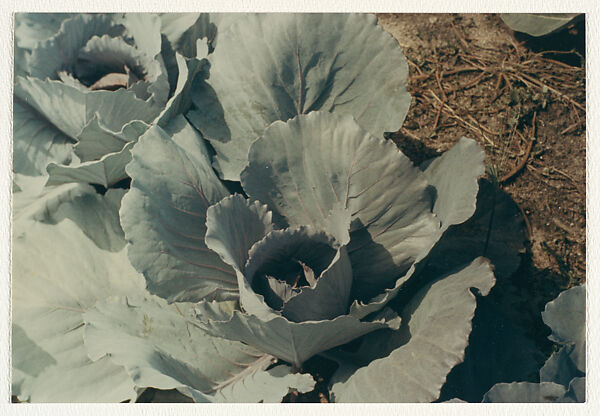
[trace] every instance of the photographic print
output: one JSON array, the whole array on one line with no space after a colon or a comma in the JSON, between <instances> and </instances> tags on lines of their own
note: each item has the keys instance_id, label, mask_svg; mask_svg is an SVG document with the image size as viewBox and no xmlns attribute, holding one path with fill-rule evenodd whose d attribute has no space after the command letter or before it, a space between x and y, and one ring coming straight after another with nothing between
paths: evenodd
<instances>
[{"instance_id":1,"label":"photographic print","mask_svg":"<svg viewBox=\"0 0 600 416\"><path fill-rule=\"evenodd\" d=\"M11 395L14 403L176 402L195 403L446 403L585 403L586 351L586 92L585 15L576 14L197 13L15 13L14 24Z\"/></svg>"}]
</instances>

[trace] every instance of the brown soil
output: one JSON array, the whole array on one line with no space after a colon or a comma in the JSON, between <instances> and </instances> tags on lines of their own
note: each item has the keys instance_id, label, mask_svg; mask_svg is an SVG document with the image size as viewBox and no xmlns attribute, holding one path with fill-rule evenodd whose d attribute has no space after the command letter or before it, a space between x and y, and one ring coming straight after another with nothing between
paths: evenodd
<instances>
[{"instance_id":1,"label":"brown soil","mask_svg":"<svg viewBox=\"0 0 600 416\"><path fill-rule=\"evenodd\" d=\"M489 176L496 176L505 191L511 195L522 209L528 225L531 260L535 273L559 279L558 286L564 288L583 283L585 279L586 215L585 197L586 185L586 134L585 109L584 22L578 23L556 35L540 39L513 33L496 14L379 14L379 24L398 40L409 62L409 91L414 98L403 128L391 137L405 151L427 156L447 150L463 136L475 139L486 149Z\"/></svg>"}]
</instances>

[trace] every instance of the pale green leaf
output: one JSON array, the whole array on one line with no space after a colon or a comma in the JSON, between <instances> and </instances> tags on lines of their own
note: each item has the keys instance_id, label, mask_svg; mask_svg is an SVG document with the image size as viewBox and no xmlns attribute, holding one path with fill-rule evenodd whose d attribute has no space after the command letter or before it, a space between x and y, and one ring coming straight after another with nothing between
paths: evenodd
<instances>
[{"instance_id":1,"label":"pale green leaf","mask_svg":"<svg viewBox=\"0 0 600 416\"><path fill-rule=\"evenodd\" d=\"M17 46L31 50L35 48L39 42L43 41L55 35L59 30L63 21L74 16L72 13L15 13L14 17L15 29L15 42Z\"/></svg>"},{"instance_id":2,"label":"pale green leaf","mask_svg":"<svg viewBox=\"0 0 600 416\"><path fill-rule=\"evenodd\" d=\"M33 403L116 403L124 401L135 401L137 394L132 381L122 367L114 365L107 357L94 362L89 361L78 366L65 362L49 367L35 378L29 379L23 384L23 395L19 399L26 397Z\"/></svg>"},{"instance_id":3,"label":"pale green leaf","mask_svg":"<svg viewBox=\"0 0 600 416\"><path fill-rule=\"evenodd\" d=\"M13 323L20 326L28 337L51 356L56 362L56 366L48 367L39 376L22 386L22 399L29 398L33 401L119 401L135 398L133 384L123 369L105 361L93 363L89 358L83 343L83 313L101 299L115 295L123 295L143 291L143 278L130 266L124 250L113 253L99 249L70 219L65 219L54 226L38 222L23 222L15 223L12 254L12 291ZM13 354L19 355L24 352L16 349ZM27 227L22 232L19 227ZM89 395L96 390L95 396ZM105 373L107 377L99 377ZM62 377L62 383L57 382Z\"/></svg>"},{"instance_id":4,"label":"pale green leaf","mask_svg":"<svg viewBox=\"0 0 600 416\"><path fill-rule=\"evenodd\" d=\"M134 120L124 125L121 131L117 132L110 131L99 121L98 117L93 117L84 128L79 137L79 141L74 147L75 153L82 162L98 160L110 153L120 152L127 143L135 141L150 127L144 121Z\"/></svg>"},{"instance_id":5,"label":"pale green leaf","mask_svg":"<svg viewBox=\"0 0 600 416\"><path fill-rule=\"evenodd\" d=\"M586 285L574 287L563 292L555 299L547 304L542 314L542 318L546 324L552 329L552 333L549 338L553 341L562 344L572 344L575 346L571 352L570 356L579 371L586 372L586 321L585 317L586 311Z\"/></svg>"},{"instance_id":6,"label":"pale green leaf","mask_svg":"<svg viewBox=\"0 0 600 416\"><path fill-rule=\"evenodd\" d=\"M33 178L15 174L15 182L21 185L22 190L13 194L13 222L16 226L16 237L27 231L28 223L41 222L49 224L55 224L67 218L75 222L88 238L92 240L99 248L110 251L121 251L125 244L124 235L121 227L118 213L122 197L126 191L122 189L109 189L104 195L98 194L92 186L80 184L67 184L56 186L44 186L46 177L37 177Z\"/></svg>"},{"instance_id":7,"label":"pale green leaf","mask_svg":"<svg viewBox=\"0 0 600 416\"><path fill-rule=\"evenodd\" d=\"M282 359L298 367L309 358L318 353L348 342L370 332L383 328L398 328L399 320L397 316L388 316L365 323L350 315L339 316L332 320L321 321L291 322L280 315L266 321L254 315L247 315L237 310L229 311L220 309L218 302L201 301L196 308L196 315L202 327L212 335L242 342Z\"/></svg>"},{"instance_id":8,"label":"pale green leaf","mask_svg":"<svg viewBox=\"0 0 600 416\"><path fill-rule=\"evenodd\" d=\"M213 21L215 14L201 13L164 13L160 16L161 24L161 31L167 38L177 52L182 55L188 58L194 58L198 56L197 44L197 40L205 38L209 46L213 43L217 33L217 28Z\"/></svg>"},{"instance_id":9,"label":"pale green leaf","mask_svg":"<svg viewBox=\"0 0 600 416\"><path fill-rule=\"evenodd\" d=\"M208 152L200 136L180 115L164 129L156 126L147 131L139 140L133 150L133 159L126 169L132 179L131 188L123 200L121 210L121 222L129 244L129 257L134 267L146 276L148 289L153 293L170 300L195 301L221 290L237 292L237 281L234 271L222 261L217 254L206 247L204 240L206 229L206 209L229 194L212 170L208 156Z\"/></svg>"},{"instance_id":10,"label":"pale green leaf","mask_svg":"<svg viewBox=\"0 0 600 416\"><path fill-rule=\"evenodd\" d=\"M540 382L553 382L568 387L569 383L576 377L582 374L577 368L571 357L574 356L575 345L567 345L552 354L548 359L540 370Z\"/></svg>"},{"instance_id":11,"label":"pale green leaf","mask_svg":"<svg viewBox=\"0 0 600 416\"><path fill-rule=\"evenodd\" d=\"M130 142L125 145L121 151L104 155L101 159L66 166L50 163L47 167L47 171L49 175L48 185L54 185L73 182L82 183L88 183L101 185L107 188L126 178L125 166L131 161L131 149L135 143Z\"/></svg>"},{"instance_id":12,"label":"pale green leaf","mask_svg":"<svg viewBox=\"0 0 600 416\"><path fill-rule=\"evenodd\" d=\"M11 351L13 351L11 383L11 395L21 396L21 386L25 381L36 377L46 368L57 363L49 354L38 346L35 342L31 340L19 325L12 324L11 337Z\"/></svg>"},{"instance_id":13,"label":"pale green leaf","mask_svg":"<svg viewBox=\"0 0 600 416\"><path fill-rule=\"evenodd\" d=\"M403 323L399 330L370 334L363 342L374 348L389 352L387 356L371 361L368 365L353 372L347 372L334 377L332 391L336 402L430 402L436 400L450 370L464 359L464 354L471 330L471 323L476 307L476 296L472 291L475 287L481 295L487 295L495 282L489 261L479 257L462 270L433 282L418 292L404 308L402 314Z\"/></svg>"},{"instance_id":14,"label":"pale green leaf","mask_svg":"<svg viewBox=\"0 0 600 416\"><path fill-rule=\"evenodd\" d=\"M134 120L150 123L159 113L161 108L136 97L134 92L121 89L114 91L82 91L78 88L67 85L60 81L50 80L43 81L39 79L28 77L18 77L15 87L15 96L19 99L26 102L41 115L66 135L77 141L85 127L94 118L98 118L105 127L114 132L119 132L128 123Z\"/></svg>"},{"instance_id":15,"label":"pale green leaf","mask_svg":"<svg viewBox=\"0 0 600 416\"><path fill-rule=\"evenodd\" d=\"M207 229L205 239L207 246L218 254L222 260L236 270L243 272L247 261L250 249L255 243L262 239L273 230L272 214L268 207L257 201L252 202L238 194L227 197L207 209Z\"/></svg>"},{"instance_id":16,"label":"pale green leaf","mask_svg":"<svg viewBox=\"0 0 600 416\"><path fill-rule=\"evenodd\" d=\"M218 37L218 45L210 56L211 72L209 82L199 81L193 86L192 99L197 109L189 112L187 117L211 143L216 152L216 167L223 179L237 181L247 162L248 149L253 141L275 120L285 121L298 115L320 110L353 115L361 126L375 136L381 137L385 131L395 131L401 126L409 107L411 100L406 88L408 69L406 60L397 42L377 24L375 16L364 14L273 14L247 14L236 18Z\"/></svg>"},{"instance_id":17,"label":"pale green leaf","mask_svg":"<svg viewBox=\"0 0 600 416\"><path fill-rule=\"evenodd\" d=\"M308 375L291 375L289 367L279 365L279 374L267 369L274 362L274 358L242 343L212 337L194 325L187 313L192 304L170 304L157 297L136 298L136 297L110 299L96 304L94 308L85 313L85 342L91 358L98 359L108 354L111 360L125 367L138 387L152 387L160 389L176 389L198 401L205 402L249 402L270 401L277 402L292 389L311 391L315 381Z\"/></svg>"},{"instance_id":18,"label":"pale green leaf","mask_svg":"<svg viewBox=\"0 0 600 416\"><path fill-rule=\"evenodd\" d=\"M76 184L66 184L61 186L51 187L45 187L47 176L41 176L32 177L19 174L14 174L14 184L19 187L19 190L13 193L12 216L12 220L15 224L23 222L47 221L56 211L61 204L71 201L82 195L95 193L94 188L88 185Z\"/></svg>"},{"instance_id":19,"label":"pale green leaf","mask_svg":"<svg viewBox=\"0 0 600 416\"><path fill-rule=\"evenodd\" d=\"M157 14L151 13L126 13L124 14L115 16L114 20L124 26L128 35L132 37L136 48L153 59L161 50L161 19Z\"/></svg>"},{"instance_id":20,"label":"pale green leaf","mask_svg":"<svg viewBox=\"0 0 600 416\"><path fill-rule=\"evenodd\" d=\"M250 197L265 203L291 225L310 225L317 229L326 229L329 211L340 204L352 214L348 249L354 276L354 291L360 299L366 301L388 288L398 285L397 280L406 273L414 262L423 258L439 237L440 223L431 211L431 200L427 182L424 176L392 142L374 137L359 127L351 116L318 112L299 116L285 123L276 121L251 145L248 166L242 173L242 185Z\"/></svg>"},{"instance_id":21,"label":"pale green leaf","mask_svg":"<svg viewBox=\"0 0 600 416\"><path fill-rule=\"evenodd\" d=\"M70 164L72 159L73 140L57 128L36 110L16 96L13 103L13 172L29 175L36 175L45 174L48 163L52 162L64 164Z\"/></svg>"},{"instance_id":22,"label":"pale green leaf","mask_svg":"<svg viewBox=\"0 0 600 416\"><path fill-rule=\"evenodd\" d=\"M460 224L472 217L475 211L478 189L478 179L486 172L484 163L485 153L474 140L462 137L456 145L439 157L429 163L424 173L428 183L434 187L433 211L441 221L443 232L451 225Z\"/></svg>"},{"instance_id":23,"label":"pale green leaf","mask_svg":"<svg viewBox=\"0 0 600 416\"><path fill-rule=\"evenodd\" d=\"M586 377L577 377L572 380L568 387L569 387L565 396L567 402L584 403L586 402Z\"/></svg>"},{"instance_id":24,"label":"pale green leaf","mask_svg":"<svg viewBox=\"0 0 600 416\"><path fill-rule=\"evenodd\" d=\"M483 403L559 403L565 401L564 397L566 393L566 388L559 384L548 382L537 383L521 382L514 382L512 383L499 383L492 387L485 395L483 399Z\"/></svg>"},{"instance_id":25,"label":"pale green leaf","mask_svg":"<svg viewBox=\"0 0 600 416\"><path fill-rule=\"evenodd\" d=\"M208 61L204 60L205 54L196 58L187 59L177 53L175 57L178 73L176 87L171 97L160 114L157 118L157 124L163 128L169 121L180 114L185 114L191 105L191 101L189 95L189 91L195 78L205 67Z\"/></svg>"},{"instance_id":26,"label":"pale green leaf","mask_svg":"<svg viewBox=\"0 0 600 416\"><path fill-rule=\"evenodd\" d=\"M86 113L85 94L81 91L74 87L68 86L59 81L44 80L28 77L17 77L14 90L15 97L23 103L26 103L42 117L46 119L52 125L70 138L75 139L79 134L86 123Z\"/></svg>"}]
</instances>

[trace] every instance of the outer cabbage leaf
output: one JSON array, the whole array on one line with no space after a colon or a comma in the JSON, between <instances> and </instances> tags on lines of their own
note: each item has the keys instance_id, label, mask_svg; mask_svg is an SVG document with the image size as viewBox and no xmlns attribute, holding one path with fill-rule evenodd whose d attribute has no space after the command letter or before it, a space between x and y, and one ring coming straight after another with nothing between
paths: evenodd
<instances>
[{"instance_id":1,"label":"outer cabbage leaf","mask_svg":"<svg viewBox=\"0 0 600 416\"><path fill-rule=\"evenodd\" d=\"M135 293L142 290L143 280L130 265L124 251L113 253L99 249L69 218L55 225L50 225L37 222L15 222L15 235L13 243L13 322L21 327L27 336L56 361L56 365L47 367L37 377L26 380L22 385L20 398L35 401L78 401L89 402L133 400L136 395L133 384L123 369L104 359L96 362L90 360L83 344L83 313L100 299L113 295ZM23 350L14 350L15 361L19 361ZM18 228L26 225L26 232L19 232Z\"/></svg>"},{"instance_id":2,"label":"outer cabbage leaf","mask_svg":"<svg viewBox=\"0 0 600 416\"><path fill-rule=\"evenodd\" d=\"M583 16L582 14L574 13L510 13L501 15L502 20L513 30L526 33L532 36L543 36L559 30L573 21L579 16Z\"/></svg>"},{"instance_id":3,"label":"outer cabbage leaf","mask_svg":"<svg viewBox=\"0 0 600 416\"><path fill-rule=\"evenodd\" d=\"M410 105L410 97L406 89L407 63L396 41L377 24L375 16L363 14L250 14L237 17L218 38L218 46L210 57L211 73L208 83L198 80L192 91L192 99L197 108L186 115L216 150L215 166L222 178L237 181L246 163L250 145L272 121L289 119L298 115L320 110L353 115L361 126L376 136L382 136L384 131L395 131L401 126Z\"/></svg>"},{"instance_id":4,"label":"outer cabbage leaf","mask_svg":"<svg viewBox=\"0 0 600 416\"><path fill-rule=\"evenodd\" d=\"M121 89L114 91L84 91L56 80L42 80L30 77L18 77L15 88L15 95L20 99L25 101L48 120L57 128L76 141L88 123L94 118L99 118L104 126L114 132L119 132L125 125L133 120L138 120L150 123L160 113L161 108L139 99L135 96L134 92Z\"/></svg>"},{"instance_id":5,"label":"outer cabbage leaf","mask_svg":"<svg viewBox=\"0 0 600 416\"><path fill-rule=\"evenodd\" d=\"M355 367L343 365L340 372L333 379L332 393L336 402L431 402L438 398L447 375L454 366L463 360L471 328L471 323L476 305L476 296L472 291L475 287L481 295L486 295L496 282L487 259L478 258L462 270L433 282L418 292L402 311L402 325L398 331L390 332L382 331L383 338L378 339L378 333L371 334L363 341L380 349L392 351L387 356L372 361L366 366L353 371Z\"/></svg>"},{"instance_id":6,"label":"outer cabbage leaf","mask_svg":"<svg viewBox=\"0 0 600 416\"><path fill-rule=\"evenodd\" d=\"M190 321L187 313L193 304L170 304L157 297L128 297L110 299L97 303L95 307L85 313L85 343L91 359L98 359L108 354L111 360L125 367L138 387L152 387L160 389L176 389L200 402L279 402L290 390L309 391L314 387L314 381L309 374L290 374L290 366L279 366L271 370L266 369L273 363L274 358L246 345L236 342L209 336Z\"/></svg>"},{"instance_id":7,"label":"outer cabbage leaf","mask_svg":"<svg viewBox=\"0 0 600 416\"><path fill-rule=\"evenodd\" d=\"M586 400L586 377L577 377L572 380L568 387L569 387L565 396L567 402L584 403Z\"/></svg>"},{"instance_id":8,"label":"outer cabbage leaf","mask_svg":"<svg viewBox=\"0 0 600 416\"><path fill-rule=\"evenodd\" d=\"M586 356L585 352L586 346L586 338L585 334L586 322L585 316L586 306L586 286L582 285L567 290L563 292L555 299L547 304L545 309L542 313L542 318L547 325L552 329L552 333L549 338L553 341L562 344L573 344L574 347L570 353L570 358L576 366L579 371L585 372L586 368L585 364Z\"/></svg>"},{"instance_id":9,"label":"outer cabbage leaf","mask_svg":"<svg viewBox=\"0 0 600 416\"><path fill-rule=\"evenodd\" d=\"M173 93L166 105L165 108L157 118L157 122L159 126L164 127L172 119L181 114L185 114L191 105L191 101L189 95L189 91L192 85L192 81L203 71L206 66L208 61L204 58L208 52L208 45L204 43L201 52L198 53L198 58L194 58L188 59L179 54L174 54L175 59L175 63L177 67L177 79Z\"/></svg>"},{"instance_id":10,"label":"outer cabbage leaf","mask_svg":"<svg viewBox=\"0 0 600 416\"><path fill-rule=\"evenodd\" d=\"M350 241L348 248L354 279L354 293L367 300L395 284L399 276L403 276L415 262L423 258L439 237L440 223L431 211L431 197L425 177L391 142L373 137L359 127L351 116L318 112L299 116L285 123L276 121L253 144L249 153L249 164L242 174L242 186L250 197L265 203L292 225L309 225L317 229L327 229L328 213L340 204L351 213Z\"/></svg>"},{"instance_id":11,"label":"outer cabbage leaf","mask_svg":"<svg viewBox=\"0 0 600 416\"><path fill-rule=\"evenodd\" d=\"M489 192L479 189L477 178L484 174L484 153L474 140L463 137L454 147L440 156L421 165L420 167L428 181L431 198L431 209L441 222L441 226L438 232L442 236L424 261L434 269L432 276L437 276L471 261L479 256L493 257L493 263L496 267L496 261L506 262L513 259L512 246L503 251L505 241L500 241L500 250L497 246L494 232L489 251L485 249L486 228L492 224L486 215L483 219L481 213L490 214L483 198L489 196ZM350 311L357 316L363 317L379 309L396 296L405 283L416 272L419 276L425 272L412 266L404 276L397 280L394 286L386 289L366 302L355 301ZM501 216L507 210L499 207L496 221L492 225L505 231L505 226L514 224L505 221L506 214ZM447 232L448 227L462 223L469 219L464 227L453 227ZM481 235L471 230L483 228ZM491 204L499 203L500 198L494 198ZM517 238L521 237L519 248L523 248L521 232ZM458 242L457 237L465 239ZM501 222L500 228L495 224ZM465 231L464 238L460 232ZM494 250L501 251L497 255ZM474 246L476 250L469 250Z\"/></svg>"},{"instance_id":12,"label":"outer cabbage leaf","mask_svg":"<svg viewBox=\"0 0 600 416\"><path fill-rule=\"evenodd\" d=\"M154 57L161 52L161 34L160 36L161 20L157 14L149 13L126 13L124 14L115 16L113 20L121 24L125 27L125 34L133 38L136 48L143 52L150 57Z\"/></svg>"},{"instance_id":13,"label":"outer cabbage leaf","mask_svg":"<svg viewBox=\"0 0 600 416\"><path fill-rule=\"evenodd\" d=\"M94 362L89 360L79 366L63 361L56 365L48 368L35 378L27 380L23 385L22 394L18 399L22 400L27 397L30 402L37 403L110 403L126 401L134 402L137 395L133 383L122 367L114 365L107 357Z\"/></svg>"},{"instance_id":14,"label":"outer cabbage leaf","mask_svg":"<svg viewBox=\"0 0 600 416\"><path fill-rule=\"evenodd\" d=\"M57 363L52 356L38 346L35 342L30 339L22 328L18 325L13 324L11 334L11 350L18 353L13 353L11 381L11 395L17 396L21 396L21 385L29 378L35 378L46 368Z\"/></svg>"},{"instance_id":15,"label":"outer cabbage leaf","mask_svg":"<svg viewBox=\"0 0 600 416\"><path fill-rule=\"evenodd\" d=\"M504 383L500 383L494 386L484 397L483 402L486 403L584 403L586 399L585 388L585 377L579 377L573 379L567 387L553 382L530 383L524 382Z\"/></svg>"},{"instance_id":16,"label":"outer cabbage leaf","mask_svg":"<svg viewBox=\"0 0 600 416\"><path fill-rule=\"evenodd\" d=\"M51 163L46 167L49 177L47 184L52 185L75 182L80 183L89 183L101 185L107 188L128 177L125 170L126 165L131 161L131 149L135 143L127 143L121 151L107 154L97 160L80 163L67 166Z\"/></svg>"},{"instance_id":17,"label":"outer cabbage leaf","mask_svg":"<svg viewBox=\"0 0 600 416\"><path fill-rule=\"evenodd\" d=\"M18 47L17 45L14 45L14 52L13 63L14 61L13 70L13 77L22 76L27 76L27 61L30 55L26 49Z\"/></svg>"},{"instance_id":18,"label":"outer cabbage leaf","mask_svg":"<svg viewBox=\"0 0 600 416\"><path fill-rule=\"evenodd\" d=\"M331 320L319 321L292 322L281 316L277 316L263 320L255 315L248 315L236 310L223 309L220 302L201 301L196 307L196 316L199 321L199 325L211 335L224 338L243 342L291 363L297 368L308 359L318 353L350 341L375 330L385 328L398 328L400 321L397 315L389 311L385 314L381 314L370 321L362 321L351 315L343 315Z\"/></svg>"},{"instance_id":19,"label":"outer cabbage leaf","mask_svg":"<svg viewBox=\"0 0 600 416\"><path fill-rule=\"evenodd\" d=\"M433 211L441 221L442 226L441 231L445 231L449 226L462 223L472 217L476 208L477 195L479 187L477 179L484 175L484 165L485 153L474 140L462 137L456 145L439 157L429 162L423 171L427 180L435 189L433 197Z\"/></svg>"},{"instance_id":20,"label":"outer cabbage leaf","mask_svg":"<svg viewBox=\"0 0 600 416\"><path fill-rule=\"evenodd\" d=\"M164 34L171 44L174 50L188 58L192 58L198 56L198 51L196 47L197 40L205 38L211 49L217 34L217 27L214 20L219 14L199 13L164 13L160 15L161 27L161 33Z\"/></svg>"},{"instance_id":21,"label":"outer cabbage leaf","mask_svg":"<svg viewBox=\"0 0 600 416\"><path fill-rule=\"evenodd\" d=\"M110 153L121 152L127 143L135 141L140 136L149 128L148 124L139 120L134 120L126 123L119 132L113 132L104 126L96 114L83 129L78 141L74 148L76 154L82 162L97 160Z\"/></svg>"},{"instance_id":22,"label":"outer cabbage leaf","mask_svg":"<svg viewBox=\"0 0 600 416\"><path fill-rule=\"evenodd\" d=\"M218 255L207 248L204 242L206 227L206 209L229 194L212 170L208 156L208 152L200 136L180 115L164 129L154 126L140 138L133 151L133 160L127 167L127 172L132 179L131 188L123 200L120 213L122 226L129 244L129 257L135 268L145 275L149 291L171 301L196 301L220 291L237 292L237 281L234 271L221 261Z\"/></svg>"},{"instance_id":23,"label":"outer cabbage leaf","mask_svg":"<svg viewBox=\"0 0 600 416\"><path fill-rule=\"evenodd\" d=\"M73 13L15 13L14 17L15 23L15 42L18 47L31 50L35 48L39 42L46 40L56 34L59 30L61 25L64 20L73 17Z\"/></svg>"},{"instance_id":24,"label":"outer cabbage leaf","mask_svg":"<svg viewBox=\"0 0 600 416\"><path fill-rule=\"evenodd\" d=\"M14 180L20 190L13 194L13 304L13 322L19 344L13 350L13 358L17 371L16 384L20 384L18 391L20 398L35 401L119 401L136 398L131 380L122 369L106 360L91 362L83 345L83 326L82 313L99 299L116 294L127 294L143 290L143 278L133 270L124 251L125 243L118 216L120 201L125 191L120 189L110 190L104 195L97 194L90 185L73 184L45 187L46 177L32 177L16 174ZM46 366L37 366L38 362L46 362ZM69 380L63 380L67 373Z\"/></svg>"},{"instance_id":25,"label":"outer cabbage leaf","mask_svg":"<svg viewBox=\"0 0 600 416\"><path fill-rule=\"evenodd\" d=\"M483 403L548 403L565 402L564 397L566 393L566 388L559 384L548 382L536 383L518 382L512 383L500 383L495 385L484 395Z\"/></svg>"},{"instance_id":26,"label":"outer cabbage leaf","mask_svg":"<svg viewBox=\"0 0 600 416\"><path fill-rule=\"evenodd\" d=\"M576 366L571 357L576 346L574 345L569 345L561 348L550 356L539 372L541 382L553 382L568 387L569 383L575 378L584 374L576 368Z\"/></svg>"},{"instance_id":27,"label":"outer cabbage leaf","mask_svg":"<svg viewBox=\"0 0 600 416\"><path fill-rule=\"evenodd\" d=\"M44 187L48 177L40 176L34 177L18 174L14 174L13 183L18 189L13 192L12 219L13 223L25 222L44 221L64 202L71 201L80 196L85 194L94 192L93 187L87 185L77 184L68 184L56 187ZM18 231L15 235L19 235Z\"/></svg>"},{"instance_id":28,"label":"outer cabbage leaf","mask_svg":"<svg viewBox=\"0 0 600 416\"><path fill-rule=\"evenodd\" d=\"M41 114L16 96L13 102L13 172L31 175L45 174L45 169L48 163L52 162L68 164L72 161L72 151L74 140L55 127Z\"/></svg>"},{"instance_id":29,"label":"outer cabbage leaf","mask_svg":"<svg viewBox=\"0 0 600 416\"><path fill-rule=\"evenodd\" d=\"M15 81L15 87L14 92L16 99L29 106L40 115L38 118L44 117L51 125L58 129L64 134L74 140L79 134L86 123L86 113L85 96L83 92L74 87L66 85L61 82L48 80L44 81L36 78L26 77L18 77Z\"/></svg>"},{"instance_id":30,"label":"outer cabbage leaf","mask_svg":"<svg viewBox=\"0 0 600 416\"><path fill-rule=\"evenodd\" d=\"M93 241L99 248L114 252L120 251L125 246L124 234L121 228L118 212L125 189L110 189L103 195L98 194L92 186L80 184L66 184L58 186L44 186L46 177L32 177L16 174L14 180L21 190L13 193L13 223L20 225L15 228L15 235L19 236L27 230L28 224L38 221L50 224L55 224L67 218L75 222L87 237Z\"/></svg>"}]
</instances>

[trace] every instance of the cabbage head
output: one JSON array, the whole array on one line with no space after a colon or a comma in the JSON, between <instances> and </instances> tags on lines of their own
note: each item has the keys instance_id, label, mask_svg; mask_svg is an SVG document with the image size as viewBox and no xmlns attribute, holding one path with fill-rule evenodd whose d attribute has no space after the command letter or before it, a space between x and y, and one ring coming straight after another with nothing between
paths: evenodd
<instances>
[{"instance_id":1,"label":"cabbage head","mask_svg":"<svg viewBox=\"0 0 600 416\"><path fill-rule=\"evenodd\" d=\"M130 150L136 140L153 123L163 123L186 108L185 95L190 82L203 68L208 50L207 40L197 34L197 56L185 57L172 48L170 43L161 33L161 19L155 14L61 14L17 13L15 19L14 153L14 172L30 176L49 175L48 185L74 182L95 184L109 187L126 178L124 167L131 159Z\"/></svg>"},{"instance_id":2,"label":"cabbage head","mask_svg":"<svg viewBox=\"0 0 600 416\"><path fill-rule=\"evenodd\" d=\"M124 198L120 213L132 264L145 275L148 291L174 302L195 302L195 325L212 336L242 342L299 368L312 357L358 339L372 347L379 345L376 334L387 328L394 336L386 345L391 355L354 370L351 377L339 380L332 389L337 401L429 401L436 398L447 373L463 358L476 302L470 288L476 288L481 295L488 293L495 281L489 262L482 258L433 278L418 273L431 249L450 225L465 221L474 213L478 178L483 172L483 152L472 140L462 139L453 149L419 169L392 142L374 137L360 127L352 116L321 112L313 112L271 124L250 147L247 165L240 176L243 193L230 194L211 169L209 152L195 130L181 117L164 128L153 127L137 142L127 172L133 179L131 189ZM422 374L416 366L402 369L431 379L428 391L418 391L421 383L408 376L390 392L375 395L361 387L359 396L354 393L354 384L379 385L388 378L401 377L391 369L417 353L427 360L442 361ZM400 292L413 293L411 281L421 290L392 308L387 306Z\"/></svg>"}]
</instances>

